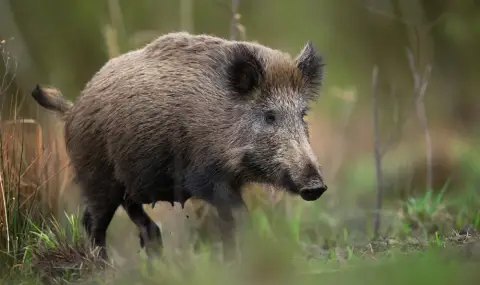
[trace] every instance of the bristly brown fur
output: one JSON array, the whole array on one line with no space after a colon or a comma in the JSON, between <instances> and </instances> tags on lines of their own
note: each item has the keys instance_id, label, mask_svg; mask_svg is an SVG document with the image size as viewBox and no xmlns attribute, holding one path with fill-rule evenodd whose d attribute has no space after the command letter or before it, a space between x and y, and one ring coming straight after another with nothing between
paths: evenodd
<instances>
[{"instance_id":1,"label":"bristly brown fur","mask_svg":"<svg viewBox=\"0 0 480 285\"><path fill-rule=\"evenodd\" d=\"M269 87L284 88L291 88L298 91L303 91L305 86L305 81L300 70L296 68L295 63L288 59L284 58L279 58L267 63L267 76L265 84Z\"/></svg>"},{"instance_id":2,"label":"bristly brown fur","mask_svg":"<svg viewBox=\"0 0 480 285\"><path fill-rule=\"evenodd\" d=\"M323 71L320 58L311 44L307 44L297 58L293 59L286 53L258 44L226 40L206 35L196 35L180 32L163 35L140 49L128 52L107 62L88 82L75 103L71 105L57 93L37 88L32 94L36 101L46 108L65 114L65 136L67 149L86 200L87 207L84 216L84 226L95 243L104 248L106 229L117 207L121 205L140 229L142 243L161 239L160 230L143 210L142 204L163 201L183 203L191 197L200 198L216 206L223 221L221 225L226 240L230 240L233 209L244 206L240 193L244 184L252 182L269 183L283 188L308 200L317 199L326 189L315 157L308 141L308 130L303 118L307 109L308 101L317 98Z\"/></svg>"}]
</instances>

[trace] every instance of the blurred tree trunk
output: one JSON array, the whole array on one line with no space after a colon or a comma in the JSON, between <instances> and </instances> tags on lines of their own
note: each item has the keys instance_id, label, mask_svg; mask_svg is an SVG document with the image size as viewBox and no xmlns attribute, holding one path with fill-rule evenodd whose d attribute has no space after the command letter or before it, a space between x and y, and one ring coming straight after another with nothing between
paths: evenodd
<instances>
[{"instance_id":1,"label":"blurred tree trunk","mask_svg":"<svg viewBox=\"0 0 480 285\"><path fill-rule=\"evenodd\" d=\"M180 0L180 24L181 30L186 31L192 33L194 32L194 26L193 24L194 20L193 15L194 7L193 0Z\"/></svg>"},{"instance_id":2,"label":"blurred tree trunk","mask_svg":"<svg viewBox=\"0 0 480 285\"><path fill-rule=\"evenodd\" d=\"M2 96L2 118L9 118L13 113L12 107L16 109L20 107L18 111L20 115L26 116L30 114L37 118L37 112L36 103L24 96L30 92L41 77L41 73L37 68L22 34L16 23L14 14L11 6L9 0L0 0L0 34L2 39L7 40L4 44L6 51L9 55L3 55L9 57L9 67L5 66L6 64L2 61L0 69L2 74L9 73L9 76L14 76L14 80L9 88ZM14 106L12 102L19 102Z\"/></svg>"}]
</instances>

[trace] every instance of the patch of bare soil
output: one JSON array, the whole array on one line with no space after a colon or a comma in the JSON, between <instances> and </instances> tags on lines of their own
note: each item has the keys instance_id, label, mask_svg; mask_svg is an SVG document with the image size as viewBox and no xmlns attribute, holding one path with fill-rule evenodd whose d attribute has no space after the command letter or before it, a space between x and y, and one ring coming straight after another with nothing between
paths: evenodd
<instances>
[{"instance_id":1,"label":"patch of bare soil","mask_svg":"<svg viewBox=\"0 0 480 285\"><path fill-rule=\"evenodd\" d=\"M448 235L439 235L435 238L429 240L417 237L409 237L401 239L394 237L381 237L373 240L366 244L352 245L337 245L333 244L320 246L312 244L303 246L305 253L311 258L318 259L335 260L341 262L347 262L349 258L353 256L365 259L376 259L390 256L393 251L408 254L422 251L433 247L444 251L448 256L476 261L480 261L480 233L471 226L463 229L458 232L454 231Z\"/></svg>"}]
</instances>

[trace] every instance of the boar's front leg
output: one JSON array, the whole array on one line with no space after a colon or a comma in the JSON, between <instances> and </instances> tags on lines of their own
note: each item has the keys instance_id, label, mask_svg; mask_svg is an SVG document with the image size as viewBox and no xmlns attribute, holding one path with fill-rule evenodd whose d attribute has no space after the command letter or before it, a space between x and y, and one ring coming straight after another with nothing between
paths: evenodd
<instances>
[{"instance_id":1,"label":"boar's front leg","mask_svg":"<svg viewBox=\"0 0 480 285\"><path fill-rule=\"evenodd\" d=\"M239 191L230 187L223 183L215 183L211 204L216 207L219 218L219 225L223 247L223 255L225 261L232 261L235 259L238 242L235 238L235 232L239 225L245 222L245 217L247 213L247 209Z\"/></svg>"},{"instance_id":2,"label":"boar's front leg","mask_svg":"<svg viewBox=\"0 0 480 285\"><path fill-rule=\"evenodd\" d=\"M214 169L210 171L204 169L201 171L189 169L185 178L185 189L195 197L202 199L216 208L219 216L219 227L221 234L221 238L223 245L223 255L225 260L232 261L235 257L236 247L235 234L236 226L243 218L248 213L244 202L241 196L241 188L225 179L226 175L223 175Z\"/></svg>"},{"instance_id":3,"label":"boar's front leg","mask_svg":"<svg viewBox=\"0 0 480 285\"><path fill-rule=\"evenodd\" d=\"M226 181L212 179L212 176L204 175L200 175L197 173L194 175L188 174L185 181L185 188L192 193L192 196L201 199L215 207L217 209L219 220L219 226L223 248L223 258L227 261L233 261L236 256L236 250L237 244L235 240L235 231L239 222L243 221L245 216L247 213L247 209L240 193L240 188L232 187L231 184Z\"/></svg>"},{"instance_id":4,"label":"boar's front leg","mask_svg":"<svg viewBox=\"0 0 480 285\"><path fill-rule=\"evenodd\" d=\"M179 202L182 208L184 208L185 203L190 197L189 192L185 191L184 184L184 174L185 168L184 159L182 155L181 154L177 154L174 159L174 173L173 178L174 182L173 189L173 199L172 206L174 206L173 202Z\"/></svg>"}]
</instances>

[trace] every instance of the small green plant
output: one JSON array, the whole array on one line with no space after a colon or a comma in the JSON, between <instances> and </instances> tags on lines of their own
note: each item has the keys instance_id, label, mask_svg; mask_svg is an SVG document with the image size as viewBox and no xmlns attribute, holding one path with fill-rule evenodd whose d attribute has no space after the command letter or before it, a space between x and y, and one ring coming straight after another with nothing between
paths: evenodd
<instances>
[{"instance_id":1,"label":"small green plant","mask_svg":"<svg viewBox=\"0 0 480 285\"><path fill-rule=\"evenodd\" d=\"M44 222L42 228L32 222L33 231L31 233L37 237L37 242L32 244L28 247L28 251L31 256L31 265L32 271L42 279L55 280L82 280L90 278L99 270L111 266L98 257L98 248L92 248L81 230L81 226L77 215L70 215L66 214L66 225L62 225L57 219L53 218Z\"/></svg>"},{"instance_id":2,"label":"small green plant","mask_svg":"<svg viewBox=\"0 0 480 285\"><path fill-rule=\"evenodd\" d=\"M421 197L411 197L403 204L403 217L404 221L410 228L415 229L419 228L423 230L427 233L434 233L440 226L440 224L446 220L450 221L452 218L448 212L448 202L444 199L444 195L447 189L448 189L449 181L448 181L437 195L432 189L426 191L426 193Z\"/></svg>"}]
</instances>

